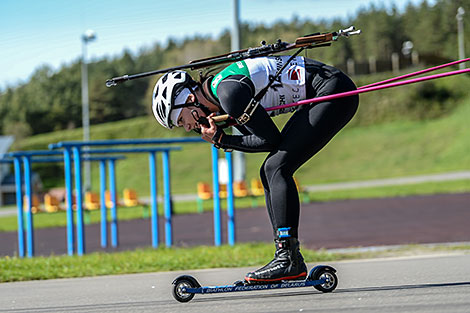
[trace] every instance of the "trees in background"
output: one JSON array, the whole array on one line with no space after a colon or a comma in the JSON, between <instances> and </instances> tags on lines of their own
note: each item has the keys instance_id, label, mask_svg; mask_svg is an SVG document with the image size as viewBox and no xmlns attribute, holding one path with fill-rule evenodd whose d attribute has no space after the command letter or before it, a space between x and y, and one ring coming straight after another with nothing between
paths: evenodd
<instances>
[{"instance_id":1,"label":"trees in background","mask_svg":"<svg viewBox=\"0 0 470 313\"><path fill-rule=\"evenodd\" d=\"M340 66L350 59L360 62L366 62L372 57L378 60L387 59L394 53L400 52L404 41L412 41L417 52L431 63L457 59L457 28L455 16L458 7L462 5L470 17L470 2L462 0L437 0L432 6L425 0L418 5L408 4L404 12L398 12L396 8L373 5L359 9L356 15L348 20L311 21L292 18L290 22L280 21L271 26L247 24L243 24L241 30L243 47L257 46L262 39L272 43L280 37L285 41L292 41L299 36L316 32L330 31L353 25L363 30L362 35L350 40L342 40L334 43L331 47L308 51L306 56ZM94 124L130 118L151 113L150 106L153 85L158 77L153 77L126 82L117 88L106 88L105 83L107 78L127 74L137 73L186 63L194 59L225 53L230 50L230 33L226 31L216 40L199 36L178 41L171 40L164 46L157 44L151 49L143 50L134 55L127 51L119 58L97 60L89 65L90 122ZM18 138L63 129L81 127L81 94L80 59L54 73L48 66L38 68L27 83L14 87L8 88L0 93L0 133L14 135ZM466 42L470 42L470 18L465 24Z\"/></svg>"}]
</instances>

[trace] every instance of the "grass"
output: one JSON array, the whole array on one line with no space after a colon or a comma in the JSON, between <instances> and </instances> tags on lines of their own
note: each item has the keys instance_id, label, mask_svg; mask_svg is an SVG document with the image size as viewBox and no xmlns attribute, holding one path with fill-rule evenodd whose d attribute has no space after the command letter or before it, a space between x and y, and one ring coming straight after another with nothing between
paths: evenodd
<instances>
[{"instance_id":1,"label":"grass","mask_svg":"<svg viewBox=\"0 0 470 313\"><path fill-rule=\"evenodd\" d=\"M311 198L315 201L330 201L348 199L375 198L396 197L400 197L416 195L425 195L447 193L459 193L470 192L470 180L458 180L454 181L435 182L415 184L367 188L343 190L317 193L312 194Z\"/></svg>"},{"instance_id":2,"label":"grass","mask_svg":"<svg viewBox=\"0 0 470 313\"><path fill-rule=\"evenodd\" d=\"M470 169L470 142L467 137L470 130L468 119L470 115L470 97L460 98L453 105L453 109L445 115L435 119L417 120L405 115L401 119L367 126L355 125L354 120L359 120L361 112L366 112L380 100L393 99L395 95L406 99L406 88L391 90L386 98L383 93L361 95L361 106L357 117L343 130L320 152L297 171L296 176L300 183L305 185L418 175ZM196 186L199 181L211 182L211 150L209 144L199 143L183 145L183 150L171 153L172 192L176 194L196 193ZM93 140L104 139L195 136L179 129L172 132L165 131L150 117L142 117L122 121L91 126L91 136ZM127 154L127 159L117 162L117 187L120 193L125 188L132 188L138 191L140 196L149 196L148 156L143 154ZM81 129L76 129L33 136L15 144L14 149L47 149L47 145L54 142L81 139ZM46 187L63 183L63 172L61 164L57 166L34 164L33 169L43 173L42 177L55 176L44 181ZM267 153L247 154L246 155L246 179L259 178L259 168ZM92 164L92 185L96 192L98 187L98 164ZM461 77L462 81L442 80L442 84L454 83L459 86L468 81L466 77ZM285 115L274 118L281 128L289 116ZM159 165L158 178L161 183L161 170ZM159 192L162 193L162 184L158 184ZM387 107L387 101L380 104ZM158 166L162 160L158 157Z\"/></svg>"},{"instance_id":3,"label":"grass","mask_svg":"<svg viewBox=\"0 0 470 313\"><path fill-rule=\"evenodd\" d=\"M470 192L470 180L458 180L454 181L435 182L395 186L354 189L333 191L313 192L308 193L308 199L312 202L322 202L349 199L394 197L446 193L451 193ZM39 213L34 215L34 225L35 229L52 227L66 227L66 213L62 211L55 213ZM119 220L126 220L144 218L148 217L148 212L149 208L144 206L137 206L129 208L123 207L118 207L118 214ZM173 214L196 214L198 210L196 201L190 201L188 202L174 202ZM254 198L249 197L245 198L235 198L235 207L238 209L249 208L253 206L264 206L264 197L258 197ZM0 217L0 232L13 231L17 231L17 217L15 215L11 216ZM84 220L88 223L100 223L100 210L86 211ZM212 200L203 201L203 207L204 211L212 210L213 206ZM159 215L163 215L163 205L161 202L158 207L159 209ZM226 209L226 201L222 199L221 204L222 210ZM303 201L307 201L306 193L301 193Z\"/></svg>"},{"instance_id":4,"label":"grass","mask_svg":"<svg viewBox=\"0 0 470 313\"><path fill-rule=\"evenodd\" d=\"M256 243L250 244L238 244L234 246L209 247L205 246L186 248L178 248L138 249L134 251L111 253L93 253L82 256L58 256L27 258L8 257L0 258L0 282L7 282L61 278L86 277L92 276L167 271L186 270L212 268L237 267L256 267L271 261L273 254L273 248L272 244ZM470 252L470 246L464 244L452 246L443 245L439 246L418 246L414 245L379 251L349 252L333 253L322 250L317 251L313 250L301 249L306 262L326 262L364 258L387 257L391 256L425 254L440 252L448 253L453 251Z\"/></svg>"},{"instance_id":5,"label":"grass","mask_svg":"<svg viewBox=\"0 0 470 313\"><path fill-rule=\"evenodd\" d=\"M358 114L351 124L343 130L318 154L299 169L295 176L302 185L307 185L438 173L470 169L470 125L467 120L470 115L470 97L466 96L453 104L455 109L438 118L421 120L416 117L416 112L401 116L402 112L399 104L414 94L420 92L418 87L405 87L386 91L361 95L361 106ZM260 266L272 258L273 248L270 244L252 243L233 246L209 247L142 249L116 253L94 253L83 256L56 256L21 259L14 257L0 257L0 282L162 271L185 270L218 267ZM183 145L183 150L171 153L172 193L177 194L196 193L196 184L200 181L211 181L210 145L198 144ZM442 193L470 192L470 180L456 181L323 192L309 194L311 201L328 201L346 199L384 197ZM150 138L194 136L181 130L173 132L164 131L151 117L141 117L128 120L91 126L91 140L133 138ZM455 250L470 251L470 245L454 246L408 246L397 249L381 251L335 253L302 249L306 262L325 262L352 259L440 252L448 253ZM144 154L128 154L126 160L117 162L117 187L120 194L124 188L135 188L141 197L149 194L148 158ZM48 144L61 141L82 140L82 129L75 129L34 136L15 143L13 150L47 149ZM64 185L62 166L33 164L33 169L46 178L44 182L47 187ZM39 214L34 217L35 228L66 226L65 212L51 214ZM259 167L267 154L246 154L246 166L247 180L258 177ZM441 86L450 85L450 89L467 95L468 77L461 75L457 78L439 80ZM120 220L142 218L143 207L119 209ZM174 213L193 213L197 211L195 202L175 202ZM0 217L0 231L15 231L17 223L15 216ZM237 209L251 206L251 199L236 199ZM97 165L92 166L94 192L99 185ZM93 211L87 217L91 223L99 222L99 211ZM281 128L289 116L281 116L274 119ZM389 116L396 116L381 123L375 116ZM205 201L204 210L211 210L212 202ZM385 78L369 77L373 82ZM264 203L262 199L257 198L259 206ZM157 171L161 182L161 170ZM158 194L162 194L160 183Z\"/></svg>"},{"instance_id":6,"label":"grass","mask_svg":"<svg viewBox=\"0 0 470 313\"><path fill-rule=\"evenodd\" d=\"M132 251L113 253L93 253L83 256L61 256L37 257L29 259L5 258L0 258L0 282L40 279L92 276L116 274L197 269L208 268L248 266L255 266L269 261L272 256L273 245L261 244L241 244L234 246L208 247L204 246L189 248L176 248L140 249ZM334 256L325 252L320 252L305 250L305 256L310 261L325 261L334 259Z\"/></svg>"}]
</instances>

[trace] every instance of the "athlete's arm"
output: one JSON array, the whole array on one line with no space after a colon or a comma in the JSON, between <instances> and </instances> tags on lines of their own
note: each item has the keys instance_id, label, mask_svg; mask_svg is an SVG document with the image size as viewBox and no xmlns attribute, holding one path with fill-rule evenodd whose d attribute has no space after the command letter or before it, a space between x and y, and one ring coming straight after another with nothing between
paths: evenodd
<instances>
[{"instance_id":1,"label":"athlete's arm","mask_svg":"<svg viewBox=\"0 0 470 313\"><path fill-rule=\"evenodd\" d=\"M238 136L234 135L222 135L220 142L222 147L226 149L233 149L246 152L268 152L274 150L279 144L281 140L281 135L279 130L263 107L259 105L254 112L248 122L244 124L244 128L249 131L249 135ZM217 93L221 105L224 111L228 113L230 116L238 118L242 115L246 107L254 95L255 91L254 85L248 77L241 75L233 75L227 77L221 81L217 88Z\"/></svg>"}]
</instances>

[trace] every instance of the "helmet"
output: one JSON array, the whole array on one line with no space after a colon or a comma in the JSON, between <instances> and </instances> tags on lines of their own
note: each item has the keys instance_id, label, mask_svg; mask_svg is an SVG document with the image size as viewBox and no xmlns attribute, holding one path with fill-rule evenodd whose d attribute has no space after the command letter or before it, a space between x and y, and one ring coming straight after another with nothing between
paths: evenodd
<instances>
[{"instance_id":1,"label":"helmet","mask_svg":"<svg viewBox=\"0 0 470 313\"><path fill-rule=\"evenodd\" d=\"M153 91L152 110L155 117L160 124L166 128L170 129L174 126L170 119L171 111L177 107L181 108L186 99L182 100L182 103L174 103L180 93L186 88L190 88L195 85L195 84L190 75L183 71L173 71L167 73L159 79L155 86Z\"/></svg>"}]
</instances>

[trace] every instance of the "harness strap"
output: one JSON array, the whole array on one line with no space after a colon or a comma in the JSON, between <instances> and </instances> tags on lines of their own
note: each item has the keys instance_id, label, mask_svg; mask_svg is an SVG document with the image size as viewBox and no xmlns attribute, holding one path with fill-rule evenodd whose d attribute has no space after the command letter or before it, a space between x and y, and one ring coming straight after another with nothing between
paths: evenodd
<instances>
[{"instance_id":1,"label":"harness strap","mask_svg":"<svg viewBox=\"0 0 470 313\"><path fill-rule=\"evenodd\" d=\"M205 80L201 83L201 89L203 94L206 98L208 100L212 103L218 106L220 106L220 103L218 99L213 96L210 85L212 80L214 76L212 75Z\"/></svg>"},{"instance_id":2,"label":"harness strap","mask_svg":"<svg viewBox=\"0 0 470 313\"><path fill-rule=\"evenodd\" d=\"M252 115L258 106L262 97L266 94L270 87L274 82L277 78L287 66L297 55L306 48L302 47L295 52L286 62L276 73L275 75L270 77L267 85L261 90L251 99L249 103L240 117L235 118L236 122L240 125L244 125L250 120Z\"/></svg>"},{"instance_id":3,"label":"harness strap","mask_svg":"<svg viewBox=\"0 0 470 313\"><path fill-rule=\"evenodd\" d=\"M245 124L250 120L252 115L260 103L260 102L255 99L257 97L255 97L251 99L249 103L240 117L236 118L236 122L240 125L244 125Z\"/></svg>"}]
</instances>

